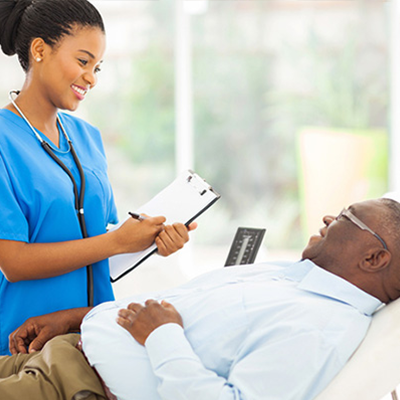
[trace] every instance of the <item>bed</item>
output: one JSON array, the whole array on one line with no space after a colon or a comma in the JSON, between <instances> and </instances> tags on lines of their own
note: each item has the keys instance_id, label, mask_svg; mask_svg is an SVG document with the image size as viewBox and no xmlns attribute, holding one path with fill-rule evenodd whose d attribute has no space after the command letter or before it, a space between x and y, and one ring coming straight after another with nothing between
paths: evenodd
<instances>
[{"instance_id":1,"label":"bed","mask_svg":"<svg viewBox=\"0 0 400 400\"><path fill-rule=\"evenodd\" d=\"M380 400L386 398L398 399L395 389L400 383L400 298L375 313L370 327L364 340L343 369L328 386L315 400Z\"/></svg>"}]
</instances>

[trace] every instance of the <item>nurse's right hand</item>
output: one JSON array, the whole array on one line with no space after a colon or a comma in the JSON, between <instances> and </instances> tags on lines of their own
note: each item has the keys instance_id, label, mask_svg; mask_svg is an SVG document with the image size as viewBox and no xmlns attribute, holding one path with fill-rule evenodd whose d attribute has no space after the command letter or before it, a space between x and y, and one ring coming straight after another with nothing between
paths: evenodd
<instances>
[{"instance_id":1,"label":"nurse's right hand","mask_svg":"<svg viewBox=\"0 0 400 400\"><path fill-rule=\"evenodd\" d=\"M114 239L118 248L118 253L129 253L141 251L149 247L154 242L157 235L164 230L164 223L166 220L164 216L150 217L146 217L146 219L139 221L133 218L128 218L117 230L108 233L114 235Z\"/></svg>"}]
</instances>

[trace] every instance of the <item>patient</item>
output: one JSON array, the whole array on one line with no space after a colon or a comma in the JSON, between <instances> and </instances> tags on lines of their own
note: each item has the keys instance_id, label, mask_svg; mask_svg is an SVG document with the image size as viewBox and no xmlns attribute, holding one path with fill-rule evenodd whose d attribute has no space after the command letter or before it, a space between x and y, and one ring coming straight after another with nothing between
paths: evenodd
<instances>
[{"instance_id":1,"label":"patient","mask_svg":"<svg viewBox=\"0 0 400 400\"><path fill-rule=\"evenodd\" d=\"M183 399L187 400L274 399L311 400L326 386L345 364L365 335L375 309L400 297L400 243L398 229L400 225L400 204L390 199L377 199L354 204L337 217L327 216L323 218L324 226L318 235L312 236L302 255L302 262L263 264L227 268L205 274L178 288L100 305L87 314L82 324L83 353L75 347L80 335L63 335L49 341L40 352L0 357L0 399L97 399L112 398L110 393L106 394L96 372L118 399L130 400ZM86 309L75 309L28 320L10 339L11 352L26 352L26 348L39 350L45 341L58 334L78 330ZM84 355L96 371L89 367Z\"/></svg>"}]
</instances>

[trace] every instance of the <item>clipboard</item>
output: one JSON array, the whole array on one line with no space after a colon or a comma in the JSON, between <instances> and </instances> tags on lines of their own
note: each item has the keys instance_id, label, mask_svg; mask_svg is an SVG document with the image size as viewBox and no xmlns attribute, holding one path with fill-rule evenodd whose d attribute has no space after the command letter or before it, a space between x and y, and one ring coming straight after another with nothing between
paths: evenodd
<instances>
[{"instance_id":1,"label":"clipboard","mask_svg":"<svg viewBox=\"0 0 400 400\"><path fill-rule=\"evenodd\" d=\"M148 202L134 211L152 216L163 215L166 219L166 224L171 224L177 222L183 223L187 226L216 202L221 197L206 181L194 172L190 170L186 170L176 178L173 182L160 192ZM110 276L111 282L115 282L133 270L154 253L158 250L154 242L150 247L140 252L116 255L109 258L110 272ZM115 229L125 221L115 227Z\"/></svg>"}]
</instances>

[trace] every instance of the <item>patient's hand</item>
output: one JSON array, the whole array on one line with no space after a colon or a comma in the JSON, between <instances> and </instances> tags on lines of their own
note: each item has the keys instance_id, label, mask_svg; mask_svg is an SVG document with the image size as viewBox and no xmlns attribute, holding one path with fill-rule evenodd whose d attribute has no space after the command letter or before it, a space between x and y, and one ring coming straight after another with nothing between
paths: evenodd
<instances>
[{"instance_id":1,"label":"patient's hand","mask_svg":"<svg viewBox=\"0 0 400 400\"><path fill-rule=\"evenodd\" d=\"M173 306L172 304L168 303L164 300L160 303L154 300L147 300L144 307L140 304L134 303L129 304L127 309L122 309L118 311L117 323L127 330L140 344L144 345L147 338L150 334L152 332L160 326L169 323L176 323L183 327L183 322L181 316Z\"/></svg>"},{"instance_id":2,"label":"patient's hand","mask_svg":"<svg viewBox=\"0 0 400 400\"><path fill-rule=\"evenodd\" d=\"M64 310L36 317L32 317L27 320L9 336L9 346L11 354L24 353L31 353L42 349L46 342L58 335L73 332L78 332L83 318L91 308L87 307L85 308L79 308L68 310Z\"/></svg>"}]
</instances>

